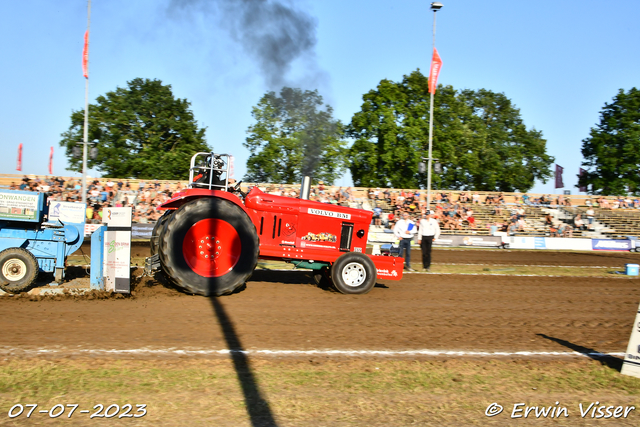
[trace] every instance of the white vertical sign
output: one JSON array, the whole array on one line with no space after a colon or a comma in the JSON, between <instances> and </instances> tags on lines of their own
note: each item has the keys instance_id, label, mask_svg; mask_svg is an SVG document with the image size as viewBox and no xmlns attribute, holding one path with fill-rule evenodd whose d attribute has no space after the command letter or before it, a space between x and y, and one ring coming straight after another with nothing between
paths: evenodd
<instances>
[{"instance_id":1,"label":"white vertical sign","mask_svg":"<svg viewBox=\"0 0 640 427\"><path fill-rule=\"evenodd\" d=\"M105 288L108 291L121 292L130 292L130 266L131 244L131 227L132 211L131 207L126 207L114 208L110 207L108 208L103 208L103 216L102 220L107 226L104 239L104 256L103 269Z\"/></svg>"},{"instance_id":2,"label":"white vertical sign","mask_svg":"<svg viewBox=\"0 0 640 427\"><path fill-rule=\"evenodd\" d=\"M630 338L621 371L622 374L640 378L640 306L637 312Z\"/></svg>"}]
</instances>

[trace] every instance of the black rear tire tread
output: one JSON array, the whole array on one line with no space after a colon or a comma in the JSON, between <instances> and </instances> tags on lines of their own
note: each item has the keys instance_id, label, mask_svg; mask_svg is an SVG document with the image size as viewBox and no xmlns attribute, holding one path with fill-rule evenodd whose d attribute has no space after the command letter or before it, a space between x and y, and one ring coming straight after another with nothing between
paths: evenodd
<instances>
[{"instance_id":1,"label":"black rear tire tread","mask_svg":"<svg viewBox=\"0 0 640 427\"><path fill-rule=\"evenodd\" d=\"M190 293L207 296L220 296L233 293L236 289L243 285L253 272L257 264L259 249L259 242L255 226L246 213L238 206L232 202L219 198L209 197L195 200L185 204L166 220L160 235L158 251L163 272L172 283ZM219 277L204 277L197 274L187 265L182 252L182 243L187 230L198 221L208 218L215 218L223 220L232 225L238 234L242 243L240 259L232 271Z\"/></svg>"},{"instance_id":2,"label":"black rear tire tread","mask_svg":"<svg viewBox=\"0 0 640 427\"><path fill-rule=\"evenodd\" d=\"M161 234L164 228L163 227L167 220L174 212L174 210L167 210L158 220L154 226L152 232L152 236L150 240L150 252L151 256L155 255L158 251L158 244L161 237Z\"/></svg>"},{"instance_id":3,"label":"black rear tire tread","mask_svg":"<svg viewBox=\"0 0 640 427\"><path fill-rule=\"evenodd\" d=\"M22 248L9 248L0 252L0 289L8 293L19 293L28 290L36 280L39 270L38 264L37 260L33 254L27 250ZM13 259L17 259L23 262L26 267L26 274L19 280L12 282L5 277L3 273L3 269L6 263Z\"/></svg>"}]
</instances>

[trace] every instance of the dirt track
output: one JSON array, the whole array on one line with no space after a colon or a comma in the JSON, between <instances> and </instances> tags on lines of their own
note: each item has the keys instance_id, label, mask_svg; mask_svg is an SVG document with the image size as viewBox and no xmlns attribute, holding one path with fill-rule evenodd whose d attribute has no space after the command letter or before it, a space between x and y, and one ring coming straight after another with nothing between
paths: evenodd
<instances>
[{"instance_id":1,"label":"dirt track","mask_svg":"<svg viewBox=\"0 0 640 427\"><path fill-rule=\"evenodd\" d=\"M0 297L0 327L3 332L0 346L6 350L47 347L116 349L155 348L192 348L225 349L231 346L247 349L329 349L404 350L417 349L495 351L565 351L585 348L600 352L621 352L625 350L640 297L640 281L627 278L563 278L408 274L399 282L380 282L368 295L348 296L316 287L307 272L256 271L245 290L230 296L214 299L187 295L164 286L155 279L139 282L133 297L101 299L72 298L32 300L25 297ZM640 259L640 255L620 252L585 254L507 251L441 251L435 253L436 262L559 265L620 265ZM229 342L230 333L238 342Z\"/></svg>"}]
</instances>

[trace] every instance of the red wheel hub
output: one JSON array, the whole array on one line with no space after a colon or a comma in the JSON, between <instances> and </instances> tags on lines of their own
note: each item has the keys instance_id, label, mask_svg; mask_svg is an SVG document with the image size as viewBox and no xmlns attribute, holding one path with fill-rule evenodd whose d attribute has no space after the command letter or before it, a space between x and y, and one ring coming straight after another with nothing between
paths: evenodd
<instances>
[{"instance_id":1,"label":"red wheel hub","mask_svg":"<svg viewBox=\"0 0 640 427\"><path fill-rule=\"evenodd\" d=\"M195 223L186 233L183 243L183 257L191 269L200 276L209 277L219 277L229 272L237 263L241 254L241 243L240 238L234 227L227 222L219 219L205 219Z\"/></svg>"}]
</instances>

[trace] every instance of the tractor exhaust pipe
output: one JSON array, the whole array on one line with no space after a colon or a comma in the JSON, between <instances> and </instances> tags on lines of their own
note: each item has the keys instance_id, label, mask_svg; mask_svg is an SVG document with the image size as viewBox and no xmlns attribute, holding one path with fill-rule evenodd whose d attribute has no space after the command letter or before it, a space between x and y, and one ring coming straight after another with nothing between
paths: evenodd
<instances>
[{"instance_id":1,"label":"tractor exhaust pipe","mask_svg":"<svg viewBox=\"0 0 640 427\"><path fill-rule=\"evenodd\" d=\"M304 176L302 180L300 194L299 198L302 199L307 200L309 199L311 182L311 178L308 176Z\"/></svg>"}]
</instances>

